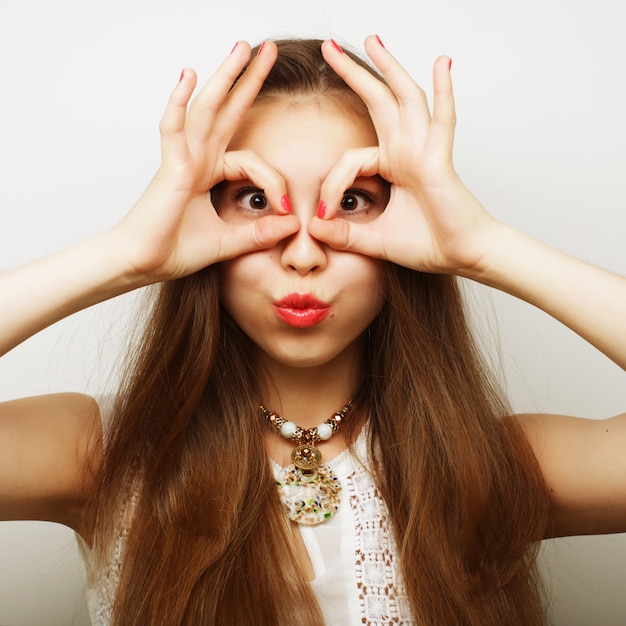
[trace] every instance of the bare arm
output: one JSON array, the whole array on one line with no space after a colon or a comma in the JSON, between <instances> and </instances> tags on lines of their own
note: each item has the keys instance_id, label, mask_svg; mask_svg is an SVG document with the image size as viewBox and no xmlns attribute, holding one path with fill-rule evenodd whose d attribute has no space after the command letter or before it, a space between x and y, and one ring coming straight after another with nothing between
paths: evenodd
<instances>
[{"instance_id":1,"label":"bare arm","mask_svg":"<svg viewBox=\"0 0 626 626\"><path fill-rule=\"evenodd\" d=\"M594 266L551 248L501 224L495 224L484 256L476 266L464 271L464 275L511 294L538 307L567 326L592 344L622 368L626 370L626 278Z\"/></svg>"},{"instance_id":2,"label":"bare arm","mask_svg":"<svg viewBox=\"0 0 626 626\"><path fill-rule=\"evenodd\" d=\"M29 337L52 324L80 310L140 286L139 278L133 278L118 257L113 254L113 242L103 235L40 260L0 273L0 292L2 296L0 303L0 355L4 354Z\"/></svg>"},{"instance_id":3,"label":"bare arm","mask_svg":"<svg viewBox=\"0 0 626 626\"><path fill-rule=\"evenodd\" d=\"M300 222L292 216L278 217L287 213L281 201L287 191L282 177L252 153L227 152L230 140L276 58L276 47L270 44L255 59L235 88L230 88L250 55L250 47L242 41L189 105L196 83L195 72L186 70L181 81L173 91L160 125L162 151L160 168L144 194L124 219L110 231L52 256L0 274L0 355L5 353L36 332L74 312L141 286L182 277L221 260L272 245L297 230ZM252 224L235 226L221 221L212 204L210 189L226 178L248 178L264 188L276 213Z\"/></svg>"},{"instance_id":4,"label":"bare arm","mask_svg":"<svg viewBox=\"0 0 626 626\"><path fill-rule=\"evenodd\" d=\"M39 520L63 523L84 534L85 530L82 526L82 511L92 489L94 473L98 467L102 452L102 435L98 407L92 398L78 394L54 394L0 403L0 520Z\"/></svg>"},{"instance_id":5,"label":"bare arm","mask_svg":"<svg viewBox=\"0 0 626 626\"><path fill-rule=\"evenodd\" d=\"M324 57L362 98L371 113L378 135L380 145L347 153L328 176L320 193L327 210L308 227L313 234L330 246L388 260L417 271L464 276L506 292L542 309L591 343L621 367L626 369L626 279L557 251L493 219L460 180L453 166L453 140L456 120L449 59L441 56L435 63L433 74L433 103L432 116L424 92L374 36L366 39L366 50L388 83L383 85L330 44L324 44ZM626 531L626 417L622 416L606 421L584 420L559 416L527 416L519 418L535 451L554 502L554 534ZM382 215L365 225L334 219L342 192L356 176L379 174L391 184L389 203Z\"/></svg>"},{"instance_id":6,"label":"bare arm","mask_svg":"<svg viewBox=\"0 0 626 626\"><path fill-rule=\"evenodd\" d=\"M540 465L551 499L551 536L626 532L626 413L609 419L586 419L557 415L523 415L518 417ZM469 276L516 296L540 308L579 334L621 367L626 369L626 279L554 250L507 227L498 225L489 251L480 270L468 271Z\"/></svg>"},{"instance_id":7,"label":"bare arm","mask_svg":"<svg viewBox=\"0 0 626 626\"><path fill-rule=\"evenodd\" d=\"M558 415L519 415L518 419L538 459L552 502L552 526L549 530L552 536L626 532L626 455L624 451L626 439L626 413L606 420L591 420Z\"/></svg>"},{"instance_id":8,"label":"bare arm","mask_svg":"<svg viewBox=\"0 0 626 626\"><path fill-rule=\"evenodd\" d=\"M349 152L328 176L320 193L327 206L324 219L313 222L310 227L313 234L334 247L386 259L419 271L461 275L507 292L542 309L581 335L622 367L626 364L626 279L554 250L493 219L460 180L453 166L453 141L456 118L448 58L440 57L434 65L433 111L431 116L425 94L393 57L371 36L366 42L367 51L388 82L388 86L383 85L329 44L323 48L327 60L367 103L379 136L379 146ZM391 183L390 200L384 213L368 224L352 224L333 219L343 191L356 175L378 174Z\"/></svg>"},{"instance_id":9,"label":"bare arm","mask_svg":"<svg viewBox=\"0 0 626 626\"><path fill-rule=\"evenodd\" d=\"M253 154L227 151L230 141L276 58L276 45L268 43L261 55L256 56L235 88L232 84L250 57L250 47L242 41L190 103L196 84L195 72L187 69L174 89L161 122L161 166L146 191L125 218L112 230L51 256L0 274L0 355L7 352L27 338L60 319L89 306L147 284L181 278L224 259L272 245L298 230L300 222L280 203L286 192L283 177ZM93 477L102 457L99 413L94 399L78 394L55 394L0 403L0 520L25 519L48 520L64 523L85 534L89 529L80 529L83 507L93 486ZM247 225L231 225L220 219L211 202L211 188L224 179L249 178L266 191L275 213Z\"/></svg>"}]
</instances>

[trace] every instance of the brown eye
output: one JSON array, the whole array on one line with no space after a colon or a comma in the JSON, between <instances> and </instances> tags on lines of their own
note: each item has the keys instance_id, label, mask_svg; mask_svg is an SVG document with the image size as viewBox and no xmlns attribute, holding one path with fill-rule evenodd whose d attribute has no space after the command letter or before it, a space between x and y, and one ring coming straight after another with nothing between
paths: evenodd
<instances>
[{"instance_id":1,"label":"brown eye","mask_svg":"<svg viewBox=\"0 0 626 626\"><path fill-rule=\"evenodd\" d=\"M244 212L256 213L271 208L267 198L263 190L256 188L246 187L236 192L235 199L240 210Z\"/></svg>"},{"instance_id":2,"label":"brown eye","mask_svg":"<svg viewBox=\"0 0 626 626\"><path fill-rule=\"evenodd\" d=\"M267 208L267 200L266 196L262 193L254 193L249 195L248 202L250 207L257 210L261 210Z\"/></svg>"},{"instance_id":3,"label":"brown eye","mask_svg":"<svg viewBox=\"0 0 626 626\"><path fill-rule=\"evenodd\" d=\"M348 190L345 191L340 204L341 210L351 213L358 212L363 212L367 213L374 205L374 200L370 194L360 190Z\"/></svg>"},{"instance_id":4,"label":"brown eye","mask_svg":"<svg viewBox=\"0 0 626 626\"><path fill-rule=\"evenodd\" d=\"M344 194L341 203L341 208L347 211L351 211L355 210L358 206L358 198L353 194Z\"/></svg>"}]
</instances>

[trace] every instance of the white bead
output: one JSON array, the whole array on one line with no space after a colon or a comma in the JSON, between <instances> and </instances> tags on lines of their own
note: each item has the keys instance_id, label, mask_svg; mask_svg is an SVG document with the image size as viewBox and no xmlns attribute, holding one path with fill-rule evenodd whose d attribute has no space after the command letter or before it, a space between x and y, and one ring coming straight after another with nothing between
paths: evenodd
<instances>
[{"instance_id":1,"label":"white bead","mask_svg":"<svg viewBox=\"0 0 626 626\"><path fill-rule=\"evenodd\" d=\"M283 437L287 438L291 438L295 431L296 431L297 425L291 421L287 421L283 423L280 429L280 433Z\"/></svg>"},{"instance_id":2,"label":"white bead","mask_svg":"<svg viewBox=\"0 0 626 626\"><path fill-rule=\"evenodd\" d=\"M319 436L321 440L326 440L330 439L333 433L331 426L326 423L322 423L317 427L317 431Z\"/></svg>"}]
</instances>

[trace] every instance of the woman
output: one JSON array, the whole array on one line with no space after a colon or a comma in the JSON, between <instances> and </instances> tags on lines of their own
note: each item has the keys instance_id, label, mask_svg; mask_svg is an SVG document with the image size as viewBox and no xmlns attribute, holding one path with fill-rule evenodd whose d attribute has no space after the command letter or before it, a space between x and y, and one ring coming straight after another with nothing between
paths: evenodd
<instances>
[{"instance_id":1,"label":"woman","mask_svg":"<svg viewBox=\"0 0 626 626\"><path fill-rule=\"evenodd\" d=\"M626 308L626 281L551 250L494 221L458 179L452 165L454 110L448 57L435 61L432 120L423 93L375 37L369 37L365 49L386 82L332 41L265 42L251 58L248 44L240 42L188 108L196 80L193 70L185 70L162 119L162 165L142 198L115 229L65 252L4 274L0 285L12 307L3 313L0 345L4 352L47 325L75 311L147 284L160 284L140 345L131 353L124 384L114 399L65 394L5 402L0 408L0 513L3 519L43 519L65 523L80 533L92 572L92 606L95 624L388 624L541 624L544 616L534 557L543 536L625 530L626 514L620 434L626 428L623 416L606 423L553 416L512 416L484 368L467 327L454 276L477 280L535 304L578 332L623 367L626 363L623 313Z\"/></svg>"}]
</instances>

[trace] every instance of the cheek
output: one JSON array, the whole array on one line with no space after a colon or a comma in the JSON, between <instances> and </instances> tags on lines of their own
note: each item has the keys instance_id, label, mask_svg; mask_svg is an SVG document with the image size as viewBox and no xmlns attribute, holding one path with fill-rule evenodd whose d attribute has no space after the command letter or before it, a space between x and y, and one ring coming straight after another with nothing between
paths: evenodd
<instances>
[{"instance_id":1,"label":"cheek","mask_svg":"<svg viewBox=\"0 0 626 626\"><path fill-rule=\"evenodd\" d=\"M255 279L252 273L254 269L254 264L247 263L244 257L239 257L232 260L220 263L219 271L220 289L220 300L224 307L232 314L232 309L238 307L242 299L246 284Z\"/></svg>"},{"instance_id":2,"label":"cheek","mask_svg":"<svg viewBox=\"0 0 626 626\"><path fill-rule=\"evenodd\" d=\"M268 252L257 252L243 255L230 260L221 262L219 268L220 283L223 289L230 289L236 285L256 285L264 273L263 267L266 267L267 259L271 259Z\"/></svg>"},{"instance_id":3,"label":"cheek","mask_svg":"<svg viewBox=\"0 0 626 626\"><path fill-rule=\"evenodd\" d=\"M241 324L243 320L259 314L271 290L271 282L273 274L273 251L268 250L244 255L228 261L221 262L219 267L220 297L221 303L231 316Z\"/></svg>"},{"instance_id":4,"label":"cheek","mask_svg":"<svg viewBox=\"0 0 626 626\"><path fill-rule=\"evenodd\" d=\"M363 257L360 271L363 281L367 283L372 291L377 293L382 297L386 292L385 284L386 282L386 262L368 257Z\"/></svg>"},{"instance_id":5,"label":"cheek","mask_svg":"<svg viewBox=\"0 0 626 626\"><path fill-rule=\"evenodd\" d=\"M356 262L346 269L347 274L352 278L351 285L348 285L348 290L352 292L356 297L353 301L353 305L357 310L360 306L363 314L375 317L381 309L386 297L386 262L366 257L357 257Z\"/></svg>"}]
</instances>

